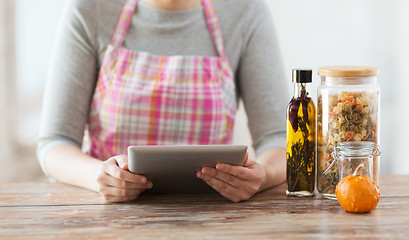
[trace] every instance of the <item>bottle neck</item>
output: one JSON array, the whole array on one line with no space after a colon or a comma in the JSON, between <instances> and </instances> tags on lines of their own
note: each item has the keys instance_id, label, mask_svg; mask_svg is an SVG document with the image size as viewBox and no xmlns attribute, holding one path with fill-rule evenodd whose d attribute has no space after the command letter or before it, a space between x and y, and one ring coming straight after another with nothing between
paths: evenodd
<instances>
[{"instance_id":1,"label":"bottle neck","mask_svg":"<svg viewBox=\"0 0 409 240\"><path fill-rule=\"evenodd\" d=\"M294 98L297 98L302 96L305 97L308 95L306 89L306 83L294 83Z\"/></svg>"}]
</instances>

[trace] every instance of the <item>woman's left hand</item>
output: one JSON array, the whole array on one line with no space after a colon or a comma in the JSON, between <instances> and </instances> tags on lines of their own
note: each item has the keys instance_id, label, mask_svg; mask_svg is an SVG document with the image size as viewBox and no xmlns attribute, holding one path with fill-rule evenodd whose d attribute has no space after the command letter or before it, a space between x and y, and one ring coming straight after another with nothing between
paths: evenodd
<instances>
[{"instance_id":1,"label":"woman's left hand","mask_svg":"<svg viewBox=\"0 0 409 240\"><path fill-rule=\"evenodd\" d=\"M265 179L265 173L260 163L248 159L247 163L243 166L236 166L222 163L218 163L215 168L207 167L203 167L201 171L197 172L197 177L203 180L223 196L234 202L238 202L249 199L252 196L259 191Z\"/></svg>"}]
</instances>

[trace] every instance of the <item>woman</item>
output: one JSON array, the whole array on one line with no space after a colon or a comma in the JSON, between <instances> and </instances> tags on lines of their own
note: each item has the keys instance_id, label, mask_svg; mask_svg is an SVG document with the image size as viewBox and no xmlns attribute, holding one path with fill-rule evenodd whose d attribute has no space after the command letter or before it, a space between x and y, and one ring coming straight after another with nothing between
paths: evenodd
<instances>
[{"instance_id":1,"label":"woman","mask_svg":"<svg viewBox=\"0 0 409 240\"><path fill-rule=\"evenodd\" d=\"M146 189L152 188L154 184L142 176L129 172L125 148L130 145L194 144L228 144L232 142L232 134L238 98L242 97L249 120L249 125L257 155L257 161L249 160L246 166L241 167L218 163L216 168L204 168L196 175L222 195L234 202L246 200L257 192L281 183L285 177L285 124L284 120L286 103L288 97L269 13L264 3L260 0L139 0L73 0L67 7L60 26L44 99L43 116L38 148L38 156L44 171L47 175L60 181L97 191L109 202L133 201Z\"/></svg>"}]
</instances>

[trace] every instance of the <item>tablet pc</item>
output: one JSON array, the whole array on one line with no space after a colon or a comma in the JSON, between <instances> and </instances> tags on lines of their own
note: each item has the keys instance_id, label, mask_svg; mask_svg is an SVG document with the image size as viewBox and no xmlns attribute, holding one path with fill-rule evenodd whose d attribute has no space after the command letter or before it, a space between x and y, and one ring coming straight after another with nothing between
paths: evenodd
<instances>
[{"instance_id":1,"label":"tablet pc","mask_svg":"<svg viewBox=\"0 0 409 240\"><path fill-rule=\"evenodd\" d=\"M153 188L144 192L151 193L201 193L215 191L210 187L204 181L196 177L196 173L201 170L203 166L215 167L217 163L226 163L236 165L244 165L247 151L247 146L241 145L189 145L177 146L174 145L170 146L132 146L128 147L128 154L129 170L134 173L143 175L153 182Z\"/></svg>"}]
</instances>

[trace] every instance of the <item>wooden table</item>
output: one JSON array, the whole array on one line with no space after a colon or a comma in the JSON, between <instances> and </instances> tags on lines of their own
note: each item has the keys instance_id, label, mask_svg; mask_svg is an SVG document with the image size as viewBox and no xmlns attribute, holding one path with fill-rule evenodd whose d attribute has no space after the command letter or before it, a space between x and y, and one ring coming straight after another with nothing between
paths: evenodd
<instances>
[{"instance_id":1,"label":"wooden table","mask_svg":"<svg viewBox=\"0 0 409 240\"><path fill-rule=\"evenodd\" d=\"M97 193L59 183L34 182L30 183L0 183L0 239L140 239L286 239L313 238L311 239L346 238L409 239L409 175L401 176L381 175L381 199L376 209L366 214L353 214L345 212L336 201L317 198L289 198L285 196L285 184L255 195L251 200L239 203L232 203L215 194L199 195L142 195L139 200L133 203L119 204L104 204Z\"/></svg>"}]
</instances>

